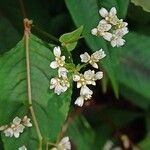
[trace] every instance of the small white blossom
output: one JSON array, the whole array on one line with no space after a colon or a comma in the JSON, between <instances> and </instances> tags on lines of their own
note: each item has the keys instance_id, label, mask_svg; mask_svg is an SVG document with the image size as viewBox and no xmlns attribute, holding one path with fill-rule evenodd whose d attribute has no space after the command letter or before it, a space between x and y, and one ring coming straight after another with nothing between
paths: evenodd
<instances>
[{"instance_id":1,"label":"small white blossom","mask_svg":"<svg viewBox=\"0 0 150 150\"><path fill-rule=\"evenodd\" d=\"M71 144L69 140L69 137L65 137L62 139L61 140L58 144L57 147L52 148L51 150L71 150Z\"/></svg>"},{"instance_id":2,"label":"small white blossom","mask_svg":"<svg viewBox=\"0 0 150 150\"><path fill-rule=\"evenodd\" d=\"M86 51L85 53L80 55L81 61L82 62L91 64L94 68L98 68L98 66L97 62L100 62L98 61L106 56L106 55L102 49L100 49L100 50L95 52L90 56Z\"/></svg>"},{"instance_id":3,"label":"small white blossom","mask_svg":"<svg viewBox=\"0 0 150 150\"><path fill-rule=\"evenodd\" d=\"M109 25L105 20L101 20L98 25L97 28L92 29L91 33L94 35L99 36L104 36L102 37L108 41L110 41L110 40L112 36L112 34L108 32L111 28L112 27L110 23Z\"/></svg>"},{"instance_id":4,"label":"small white blossom","mask_svg":"<svg viewBox=\"0 0 150 150\"><path fill-rule=\"evenodd\" d=\"M26 127L32 127L32 123L30 121L32 120L26 116L24 116L24 118L22 120L23 125Z\"/></svg>"},{"instance_id":5,"label":"small white blossom","mask_svg":"<svg viewBox=\"0 0 150 150\"><path fill-rule=\"evenodd\" d=\"M68 70L64 67L60 67L58 70L58 76L60 77L67 78L67 76Z\"/></svg>"},{"instance_id":6,"label":"small white blossom","mask_svg":"<svg viewBox=\"0 0 150 150\"><path fill-rule=\"evenodd\" d=\"M6 137L12 137L14 133L12 128L8 128L4 130L4 133Z\"/></svg>"},{"instance_id":7,"label":"small white blossom","mask_svg":"<svg viewBox=\"0 0 150 150\"><path fill-rule=\"evenodd\" d=\"M93 92L94 91L92 91L86 86L82 86L80 92L80 96L76 99L75 104L75 105L79 105L77 106L82 107L84 103L84 99L85 100L91 99Z\"/></svg>"},{"instance_id":8,"label":"small white blossom","mask_svg":"<svg viewBox=\"0 0 150 150\"><path fill-rule=\"evenodd\" d=\"M18 150L27 150L26 146L24 144L22 147L18 148Z\"/></svg>"},{"instance_id":9,"label":"small white blossom","mask_svg":"<svg viewBox=\"0 0 150 150\"><path fill-rule=\"evenodd\" d=\"M115 7L112 7L109 12L104 8L101 8L99 11L100 15L109 23L113 25L116 25L119 19L118 18L116 14L117 12Z\"/></svg>"},{"instance_id":10,"label":"small white blossom","mask_svg":"<svg viewBox=\"0 0 150 150\"><path fill-rule=\"evenodd\" d=\"M1 126L1 131L3 131L6 137L12 137L14 136L15 138L19 138L21 132L22 134L26 126L27 127L31 127L32 125L30 122L30 117L29 119L26 115L22 120L18 117L15 117L11 123L10 124L10 125Z\"/></svg>"},{"instance_id":11,"label":"small white blossom","mask_svg":"<svg viewBox=\"0 0 150 150\"><path fill-rule=\"evenodd\" d=\"M76 83L77 81L77 88L79 88L86 85L96 85L96 82L94 81L99 80L103 77L103 72L100 71L95 74L95 71L93 70L88 70L83 73L85 74L77 74L73 75L73 79Z\"/></svg>"},{"instance_id":12,"label":"small white blossom","mask_svg":"<svg viewBox=\"0 0 150 150\"><path fill-rule=\"evenodd\" d=\"M61 56L61 51L59 45L57 48L56 46L53 50L53 52L55 56L55 61L53 61L50 63L50 67L54 69L61 67L63 67L65 63L65 56Z\"/></svg>"},{"instance_id":13,"label":"small white blossom","mask_svg":"<svg viewBox=\"0 0 150 150\"><path fill-rule=\"evenodd\" d=\"M50 89L54 89L54 94L55 92L58 96L59 95L64 92L70 87L70 82L69 84L68 78L62 78L62 79L55 77L57 78L52 78L50 82Z\"/></svg>"},{"instance_id":14,"label":"small white blossom","mask_svg":"<svg viewBox=\"0 0 150 150\"><path fill-rule=\"evenodd\" d=\"M124 45L125 41L123 38L122 38L127 31L124 31L123 29L119 29L115 31L112 37L111 42L112 47L116 47L114 46L119 47L123 45ZM126 29L125 28L125 30L126 30Z\"/></svg>"}]
</instances>

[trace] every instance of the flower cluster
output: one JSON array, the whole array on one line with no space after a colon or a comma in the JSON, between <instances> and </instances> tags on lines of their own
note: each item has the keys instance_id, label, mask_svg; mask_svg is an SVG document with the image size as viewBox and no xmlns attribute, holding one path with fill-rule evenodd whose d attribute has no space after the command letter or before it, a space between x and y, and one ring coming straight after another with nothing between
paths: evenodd
<instances>
[{"instance_id":1,"label":"flower cluster","mask_svg":"<svg viewBox=\"0 0 150 150\"><path fill-rule=\"evenodd\" d=\"M94 91L91 91L87 85L94 85L95 87L96 83L96 80L100 80L103 76L103 72L99 71L95 73L95 71L93 70L88 70L83 73L85 74L78 73L73 75L73 81L77 82L77 88L81 88L80 91L80 96L76 99L75 104L81 107L82 106L83 106L85 100L87 100L91 99L93 92ZM90 56L86 51L85 53L80 55L81 61L81 62L90 64L91 65L95 68L98 69L98 64L96 63L100 61L99 60L105 57L106 55L102 49L98 50L100 51L97 51Z\"/></svg>"},{"instance_id":2,"label":"flower cluster","mask_svg":"<svg viewBox=\"0 0 150 150\"><path fill-rule=\"evenodd\" d=\"M21 132L22 134L26 126L27 127L32 127L32 123L30 121L31 119L26 116L25 115L23 119L18 118L20 117L15 117L11 123L9 124L11 125L4 125L0 127L0 131L3 131L6 137L11 137L15 136L13 137L18 138L20 135Z\"/></svg>"},{"instance_id":3,"label":"flower cluster","mask_svg":"<svg viewBox=\"0 0 150 150\"><path fill-rule=\"evenodd\" d=\"M100 21L97 27L91 30L91 33L96 36L102 36L105 40L110 41L110 42L113 48L114 47L119 47L123 45L124 45L125 41L122 37L128 33L128 29L127 27L128 23L127 22L123 22L123 19L118 19L117 14L116 16L117 12L115 7L112 7L109 12L104 8L101 8L99 11L100 14L103 19Z\"/></svg>"},{"instance_id":4,"label":"flower cluster","mask_svg":"<svg viewBox=\"0 0 150 150\"><path fill-rule=\"evenodd\" d=\"M51 149L52 150L71 150L71 144L69 140L69 137L65 137L61 139L61 141L56 145L58 146Z\"/></svg>"},{"instance_id":5,"label":"flower cluster","mask_svg":"<svg viewBox=\"0 0 150 150\"><path fill-rule=\"evenodd\" d=\"M82 106L83 106L85 100L87 100L91 99L93 92L94 91L91 91L87 85L96 85L96 81L101 79L103 76L103 72L99 71L95 73L95 71L93 70L88 70L84 72L84 74L79 73L79 70L75 68L72 68L72 72L74 72L74 74L72 74L73 81L77 82L77 88L81 88L80 91L80 96L76 99L75 104L81 107ZM58 68L58 77L52 78L50 82L50 89L54 89L54 93L55 93L59 95L63 92L65 92L70 86L69 80L67 76L67 74L69 71L64 67L65 65L65 56L61 56L61 52L60 47L55 47L53 51L53 52L55 56L55 61L54 61L50 63L50 67L54 69L57 68ZM102 49L100 49L91 55L91 57L86 51L85 53L80 55L81 61L83 63L86 65L90 64L91 65L95 68L98 69L98 64L99 60L105 57L106 55ZM80 70L82 68L81 66Z\"/></svg>"},{"instance_id":6,"label":"flower cluster","mask_svg":"<svg viewBox=\"0 0 150 150\"><path fill-rule=\"evenodd\" d=\"M67 90L70 86L70 84L67 76L68 70L64 67L65 63L65 56L61 56L61 51L59 45L57 48L56 46L53 50L53 52L55 56L55 60L50 63L50 67L54 69L58 68L58 77L52 78L50 82L50 89L54 89L55 90L53 91L59 95Z\"/></svg>"}]
</instances>

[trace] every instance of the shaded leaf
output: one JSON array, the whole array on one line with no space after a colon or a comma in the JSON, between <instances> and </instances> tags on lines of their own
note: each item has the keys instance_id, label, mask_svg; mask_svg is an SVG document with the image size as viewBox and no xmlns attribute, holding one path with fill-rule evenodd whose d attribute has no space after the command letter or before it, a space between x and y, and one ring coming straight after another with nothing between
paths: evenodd
<instances>
[{"instance_id":1,"label":"shaded leaf","mask_svg":"<svg viewBox=\"0 0 150 150\"><path fill-rule=\"evenodd\" d=\"M49 66L50 62L55 59L52 52L51 53L52 48L50 47L44 42L32 35L31 34L29 48L30 46L30 59L32 95L33 105L37 119L43 138L47 140L55 141L59 135L64 121L66 118L68 112L71 99L71 90L69 90L60 96L56 95L53 90L49 90L49 80L53 77L57 75L57 71L50 68ZM29 110L27 98L26 67L25 58L24 43L24 39L18 43L16 47L11 50L10 52L6 53L0 57L0 88L1 86L0 95L0 126L6 124L10 123L15 116L19 116L21 119L25 115L30 115ZM22 145L26 145L29 150L36 149L38 143L37 136L35 132L35 128L34 127L30 129L26 129L24 133L20 136L19 140L12 138L3 137L4 146L6 150L10 150L11 148L16 149Z\"/></svg>"},{"instance_id":2,"label":"shaded leaf","mask_svg":"<svg viewBox=\"0 0 150 150\"><path fill-rule=\"evenodd\" d=\"M150 12L150 4L149 0L131 0L131 2L138 6L141 6L145 11Z\"/></svg>"}]
</instances>

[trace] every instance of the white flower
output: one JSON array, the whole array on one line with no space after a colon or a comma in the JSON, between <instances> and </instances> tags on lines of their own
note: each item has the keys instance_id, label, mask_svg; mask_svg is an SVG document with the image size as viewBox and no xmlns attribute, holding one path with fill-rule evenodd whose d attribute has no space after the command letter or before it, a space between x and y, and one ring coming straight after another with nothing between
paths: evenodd
<instances>
[{"instance_id":1,"label":"white flower","mask_svg":"<svg viewBox=\"0 0 150 150\"><path fill-rule=\"evenodd\" d=\"M110 40L112 36L112 34L108 32L111 28L112 26L105 21L106 20L101 20L98 25L97 28L92 29L91 33L94 35L99 36L104 36L102 37L108 41L110 41Z\"/></svg>"},{"instance_id":2,"label":"white flower","mask_svg":"<svg viewBox=\"0 0 150 150\"><path fill-rule=\"evenodd\" d=\"M97 62L100 62L98 61L106 56L106 55L102 49L98 50L100 51L97 51L90 56L86 51L85 53L80 55L81 61L82 62L91 64L94 68L98 68L98 66Z\"/></svg>"},{"instance_id":3,"label":"white flower","mask_svg":"<svg viewBox=\"0 0 150 150\"><path fill-rule=\"evenodd\" d=\"M82 107L84 103L84 99L85 100L91 99L93 92L94 91L92 91L86 86L82 86L80 92L80 96L76 99L75 104L76 105L80 106L81 107Z\"/></svg>"},{"instance_id":4,"label":"white flower","mask_svg":"<svg viewBox=\"0 0 150 150\"><path fill-rule=\"evenodd\" d=\"M118 18L116 14L117 12L115 7L112 7L109 12L104 8L101 8L99 11L100 15L104 18L105 18L105 19L107 22L113 24L111 25L116 25L119 19Z\"/></svg>"},{"instance_id":5,"label":"white flower","mask_svg":"<svg viewBox=\"0 0 150 150\"><path fill-rule=\"evenodd\" d=\"M8 129L4 130L4 133L6 137L12 137L14 133L12 128L6 128Z\"/></svg>"},{"instance_id":6,"label":"white flower","mask_svg":"<svg viewBox=\"0 0 150 150\"><path fill-rule=\"evenodd\" d=\"M63 67L65 63L65 56L61 56L61 51L59 45L57 48L56 46L53 50L53 52L55 56L55 61L53 61L50 63L50 67L54 69L61 67Z\"/></svg>"},{"instance_id":7,"label":"white flower","mask_svg":"<svg viewBox=\"0 0 150 150\"><path fill-rule=\"evenodd\" d=\"M95 71L93 70L88 70L83 73L85 74L77 74L73 75L73 79L76 83L77 81L77 88L79 88L86 85L96 85L96 82L94 81L99 80L103 77L103 72L100 71L95 74Z\"/></svg>"},{"instance_id":8,"label":"white flower","mask_svg":"<svg viewBox=\"0 0 150 150\"><path fill-rule=\"evenodd\" d=\"M27 127L32 127L32 123L30 121L32 120L26 116L24 116L24 118L22 120L23 125Z\"/></svg>"},{"instance_id":9,"label":"white flower","mask_svg":"<svg viewBox=\"0 0 150 150\"><path fill-rule=\"evenodd\" d=\"M58 144L57 147L52 148L51 150L71 150L71 144L69 140L69 137L65 137L62 139L61 140Z\"/></svg>"},{"instance_id":10,"label":"white flower","mask_svg":"<svg viewBox=\"0 0 150 150\"><path fill-rule=\"evenodd\" d=\"M62 78L62 79L55 77L57 78L52 78L50 82L50 89L54 89L54 94L55 92L58 96L59 95L64 92L70 87L70 82L69 84L68 78Z\"/></svg>"},{"instance_id":11,"label":"white flower","mask_svg":"<svg viewBox=\"0 0 150 150\"><path fill-rule=\"evenodd\" d=\"M12 131L13 129L13 134L15 138L18 138L20 135L20 133L23 133L25 127L21 124L15 125L16 124L12 124L11 127Z\"/></svg>"},{"instance_id":12,"label":"white flower","mask_svg":"<svg viewBox=\"0 0 150 150\"><path fill-rule=\"evenodd\" d=\"M119 47L123 45L124 45L125 41L123 38L122 38L125 33L126 32L122 29L119 29L115 31L112 37L111 42L112 47L116 47L114 46Z\"/></svg>"},{"instance_id":13,"label":"white flower","mask_svg":"<svg viewBox=\"0 0 150 150\"><path fill-rule=\"evenodd\" d=\"M67 76L68 70L64 67L60 67L58 70L58 76L61 77L66 78Z\"/></svg>"},{"instance_id":14,"label":"white flower","mask_svg":"<svg viewBox=\"0 0 150 150\"><path fill-rule=\"evenodd\" d=\"M12 124L10 125L11 126L4 130L4 132L5 136L10 137L15 136L13 137L17 138L21 135L19 134L23 132L25 127L21 124L21 119L19 117L15 117L13 120Z\"/></svg>"},{"instance_id":15,"label":"white flower","mask_svg":"<svg viewBox=\"0 0 150 150\"><path fill-rule=\"evenodd\" d=\"M26 146L23 145L22 147L18 148L18 150L27 150Z\"/></svg>"}]
</instances>

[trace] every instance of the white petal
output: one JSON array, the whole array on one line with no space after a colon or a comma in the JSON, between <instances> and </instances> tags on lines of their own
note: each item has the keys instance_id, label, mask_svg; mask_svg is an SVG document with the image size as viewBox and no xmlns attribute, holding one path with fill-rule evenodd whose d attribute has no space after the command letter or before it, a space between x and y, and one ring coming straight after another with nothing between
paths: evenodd
<instances>
[{"instance_id":1,"label":"white petal","mask_svg":"<svg viewBox=\"0 0 150 150\"><path fill-rule=\"evenodd\" d=\"M84 102L84 98L81 96L77 98L75 102L75 105L77 105L81 107L82 107Z\"/></svg>"},{"instance_id":2,"label":"white petal","mask_svg":"<svg viewBox=\"0 0 150 150\"><path fill-rule=\"evenodd\" d=\"M87 80L91 80L93 77L95 73L95 71L93 70L88 70L84 72L84 78Z\"/></svg>"},{"instance_id":3,"label":"white petal","mask_svg":"<svg viewBox=\"0 0 150 150\"><path fill-rule=\"evenodd\" d=\"M59 95L63 92L63 88L59 83L55 88L54 93L57 93L55 94Z\"/></svg>"},{"instance_id":4,"label":"white petal","mask_svg":"<svg viewBox=\"0 0 150 150\"><path fill-rule=\"evenodd\" d=\"M116 46L119 47L123 45L124 45L125 41L124 39L120 38L117 40L117 42Z\"/></svg>"},{"instance_id":5,"label":"white petal","mask_svg":"<svg viewBox=\"0 0 150 150\"><path fill-rule=\"evenodd\" d=\"M116 15L117 12L115 7L112 7L110 10L110 14L112 15Z\"/></svg>"},{"instance_id":6,"label":"white petal","mask_svg":"<svg viewBox=\"0 0 150 150\"><path fill-rule=\"evenodd\" d=\"M21 119L19 117L15 117L13 120L13 124L18 125L21 123Z\"/></svg>"},{"instance_id":7,"label":"white petal","mask_svg":"<svg viewBox=\"0 0 150 150\"><path fill-rule=\"evenodd\" d=\"M83 62L87 63L90 59L90 55L86 52L85 53L80 55L81 61L82 62Z\"/></svg>"},{"instance_id":8,"label":"white petal","mask_svg":"<svg viewBox=\"0 0 150 150\"><path fill-rule=\"evenodd\" d=\"M101 59L105 57L106 55L104 51L102 50L104 49L101 49L92 54L92 56L96 61L97 59L97 62Z\"/></svg>"},{"instance_id":9,"label":"white petal","mask_svg":"<svg viewBox=\"0 0 150 150\"><path fill-rule=\"evenodd\" d=\"M19 132L14 132L14 136L15 138L19 138L20 134Z\"/></svg>"},{"instance_id":10,"label":"white petal","mask_svg":"<svg viewBox=\"0 0 150 150\"><path fill-rule=\"evenodd\" d=\"M59 150L55 147L50 150Z\"/></svg>"},{"instance_id":11,"label":"white petal","mask_svg":"<svg viewBox=\"0 0 150 150\"><path fill-rule=\"evenodd\" d=\"M87 86L82 86L80 91L80 95L84 95L82 96L88 95L92 95L93 94L93 90L92 92Z\"/></svg>"},{"instance_id":12,"label":"white petal","mask_svg":"<svg viewBox=\"0 0 150 150\"><path fill-rule=\"evenodd\" d=\"M0 127L0 131L1 131L5 130L8 126L6 125L4 125Z\"/></svg>"},{"instance_id":13,"label":"white petal","mask_svg":"<svg viewBox=\"0 0 150 150\"><path fill-rule=\"evenodd\" d=\"M104 39L108 41L111 41L112 35L111 33L107 32L105 32L105 34L103 36Z\"/></svg>"},{"instance_id":14,"label":"white petal","mask_svg":"<svg viewBox=\"0 0 150 150\"><path fill-rule=\"evenodd\" d=\"M68 70L64 67L60 67L58 70L58 75L59 77L63 77L63 78L67 77Z\"/></svg>"},{"instance_id":15,"label":"white petal","mask_svg":"<svg viewBox=\"0 0 150 150\"><path fill-rule=\"evenodd\" d=\"M73 75L73 81L77 82L78 81L80 80L80 76L78 75Z\"/></svg>"},{"instance_id":16,"label":"white petal","mask_svg":"<svg viewBox=\"0 0 150 150\"><path fill-rule=\"evenodd\" d=\"M96 35L97 37L98 32L97 28L95 28L91 30L91 34L94 35Z\"/></svg>"},{"instance_id":17,"label":"white petal","mask_svg":"<svg viewBox=\"0 0 150 150\"><path fill-rule=\"evenodd\" d=\"M61 51L59 45L58 47L54 47L53 52L56 57L60 57L61 55Z\"/></svg>"},{"instance_id":18,"label":"white petal","mask_svg":"<svg viewBox=\"0 0 150 150\"><path fill-rule=\"evenodd\" d=\"M98 69L98 64L94 62L91 63L91 64L94 68Z\"/></svg>"},{"instance_id":19,"label":"white petal","mask_svg":"<svg viewBox=\"0 0 150 150\"><path fill-rule=\"evenodd\" d=\"M81 82L77 82L77 88L80 88L82 86Z\"/></svg>"},{"instance_id":20,"label":"white petal","mask_svg":"<svg viewBox=\"0 0 150 150\"><path fill-rule=\"evenodd\" d=\"M22 147L18 148L18 150L27 150L26 146L23 145Z\"/></svg>"},{"instance_id":21,"label":"white petal","mask_svg":"<svg viewBox=\"0 0 150 150\"><path fill-rule=\"evenodd\" d=\"M69 141L69 137L65 137L61 139L60 143L64 144L65 143Z\"/></svg>"},{"instance_id":22,"label":"white petal","mask_svg":"<svg viewBox=\"0 0 150 150\"><path fill-rule=\"evenodd\" d=\"M100 15L105 18L108 14L108 12L105 8L101 8L99 11Z\"/></svg>"},{"instance_id":23,"label":"white petal","mask_svg":"<svg viewBox=\"0 0 150 150\"><path fill-rule=\"evenodd\" d=\"M111 43L112 47L115 47L117 43L116 44L116 40L111 40Z\"/></svg>"},{"instance_id":24,"label":"white petal","mask_svg":"<svg viewBox=\"0 0 150 150\"><path fill-rule=\"evenodd\" d=\"M95 78L96 80L100 80L103 76L103 72L100 71L95 74Z\"/></svg>"},{"instance_id":25,"label":"white petal","mask_svg":"<svg viewBox=\"0 0 150 150\"><path fill-rule=\"evenodd\" d=\"M17 126L17 132L22 133L24 130L25 126L24 126L21 124Z\"/></svg>"},{"instance_id":26,"label":"white petal","mask_svg":"<svg viewBox=\"0 0 150 150\"><path fill-rule=\"evenodd\" d=\"M12 137L13 135L14 134L12 129L11 128L7 128L9 129L4 130L4 133L6 137Z\"/></svg>"},{"instance_id":27,"label":"white petal","mask_svg":"<svg viewBox=\"0 0 150 150\"><path fill-rule=\"evenodd\" d=\"M50 64L50 67L54 69L58 68L59 66L59 65L56 61L52 61Z\"/></svg>"},{"instance_id":28,"label":"white petal","mask_svg":"<svg viewBox=\"0 0 150 150\"><path fill-rule=\"evenodd\" d=\"M99 25L103 24L107 24L107 21L105 19L101 19L103 20L100 20Z\"/></svg>"}]
</instances>

